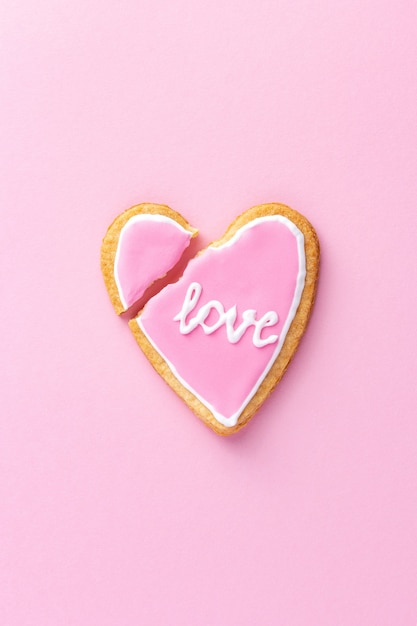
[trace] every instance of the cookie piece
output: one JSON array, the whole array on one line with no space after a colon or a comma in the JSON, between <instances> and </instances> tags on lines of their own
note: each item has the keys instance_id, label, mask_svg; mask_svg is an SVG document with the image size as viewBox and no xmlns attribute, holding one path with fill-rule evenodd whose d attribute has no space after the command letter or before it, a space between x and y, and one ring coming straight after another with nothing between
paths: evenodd
<instances>
[{"instance_id":1,"label":"cookie piece","mask_svg":"<svg viewBox=\"0 0 417 626\"><path fill-rule=\"evenodd\" d=\"M197 235L198 231L190 226L182 216L165 205L143 203L130 208L116 218L109 228L104 238L101 250L101 267L107 289L112 303L117 314L124 312L142 297L146 289L156 280L162 277L175 266L190 243L191 239Z\"/></svg>"},{"instance_id":2,"label":"cookie piece","mask_svg":"<svg viewBox=\"0 0 417 626\"><path fill-rule=\"evenodd\" d=\"M279 382L297 348L310 316L316 292L319 266L319 245L316 232L304 216L284 205L272 203L254 207L241 215L231 224L222 238L214 242L190 261L182 277L175 283L167 286L151 299L137 317L129 322L137 342L156 370L197 415L219 435L230 435L246 425Z\"/></svg>"}]
</instances>

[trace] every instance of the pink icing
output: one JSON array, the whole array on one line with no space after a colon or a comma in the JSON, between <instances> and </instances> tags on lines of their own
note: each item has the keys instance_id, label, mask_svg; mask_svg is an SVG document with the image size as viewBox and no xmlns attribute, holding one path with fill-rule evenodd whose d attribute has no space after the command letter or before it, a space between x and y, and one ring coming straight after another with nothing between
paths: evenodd
<instances>
[{"instance_id":1,"label":"pink icing","mask_svg":"<svg viewBox=\"0 0 417 626\"><path fill-rule=\"evenodd\" d=\"M185 249L189 244L192 233L182 227L175 221L165 216L144 214L132 217L121 230L115 262L115 278L122 303L126 309L140 299L147 288L158 278L162 276L176 264Z\"/></svg>"},{"instance_id":2,"label":"pink icing","mask_svg":"<svg viewBox=\"0 0 417 626\"><path fill-rule=\"evenodd\" d=\"M166 360L174 373L212 412L221 423L231 426L235 424L241 412L256 391L278 354L298 305L304 285L305 267L303 235L292 223L279 215L256 219L241 229L229 243L217 248L211 247L190 262L181 279L176 283L168 286L150 300L137 320L140 326L151 342ZM187 334L181 334L178 315L183 306L188 288L194 282L200 283L202 289L196 310L188 314L187 321L193 317L201 306L212 300L220 301L225 311L237 305L236 328L242 321L242 312L255 308L259 317L270 311L275 311L280 319L276 324L262 330L262 337L266 338L273 333L279 336L278 342L258 347L253 344L253 328L248 328L237 343L228 342L226 328L223 324L211 334L206 334L200 325ZM214 325L219 314L212 310L206 324Z\"/></svg>"}]
</instances>

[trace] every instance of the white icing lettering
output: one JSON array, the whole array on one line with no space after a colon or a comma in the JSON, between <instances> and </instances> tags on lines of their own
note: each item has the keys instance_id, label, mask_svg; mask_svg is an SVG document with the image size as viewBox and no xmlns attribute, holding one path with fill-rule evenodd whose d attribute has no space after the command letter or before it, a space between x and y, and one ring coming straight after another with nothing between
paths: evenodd
<instances>
[{"instance_id":1,"label":"white icing lettering","mask_svg":"<svg viewBox=\"0 0 417 626\"><path fill-rule=\"evenodd\" d=\"M242 322L235 328L237 316L237 309L236 304L226 311L221 303L215 299L200 307L196 315L187 321L187 317L196 308L202 292L202 286L197 282L193 282L189 286L180 312L174 317L174 321L180 321L179 330L181 334L188 334L200 326L206 335L210 335L225 324L228 341L233 344L239 342L249 327L253 325L254 329L252 341L254 345L259 348L278 342L278 335L273 334L263 340L261 334L264 328L276 325L280 319L276 311L268 311L258 321L256 317L257 311L251 308L242 313ZM217 313L218 319L211 323L206 322L213 310Z\"/></svg>"}]
</instances>

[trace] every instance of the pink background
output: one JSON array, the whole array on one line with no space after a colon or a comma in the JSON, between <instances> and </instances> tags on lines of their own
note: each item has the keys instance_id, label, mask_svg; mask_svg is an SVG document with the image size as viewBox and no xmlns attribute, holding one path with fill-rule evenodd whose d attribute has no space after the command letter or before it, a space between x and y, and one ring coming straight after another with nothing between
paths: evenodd
<instances>
[{"instance_id":1,"label":"pink background","mask_svg":"<svg viewBox=\"0 0 417 626\"><path fill-rule=\"evenodd\" d=\"M3 0L0 6L1 76L1 320L2 328L0 452L0 625L5 626L218 626L229 625L415 626L417 619L417 447L416 319L417 13L413 0L245 1L197 2L190 0L63 1ZM245 432L224 440L204 427L153 371L137 347L125 322L114 315L99 270L99 245L108 225L119 212L139 201L167 203L201 229L200 246L220 235L235 215L254 204L279 200L306 214L318 230L322 246L322 273L316 308L302 346L280 386Z\"/></svg>"}]
</instances>

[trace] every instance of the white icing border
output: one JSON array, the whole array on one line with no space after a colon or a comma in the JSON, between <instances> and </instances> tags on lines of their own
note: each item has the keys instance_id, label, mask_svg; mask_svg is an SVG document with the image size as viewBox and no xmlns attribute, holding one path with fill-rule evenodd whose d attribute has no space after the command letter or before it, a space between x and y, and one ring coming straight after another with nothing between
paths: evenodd
<instances>
[{"instance_id":1,"label":"white icing border","mask_svg":"<svg viewBox=\"0 0 417 626\"><path fill-rule=\"evenodd\" d=\"M235 426L241 414L247 405L256 393L280 352L291 324L295 316L300 303L305 284L306 270L306 264L304 244L304 236L297 226L286 217L279 215L273 215L257 218L246 224L237 231L230 240L218 246L212 245L207 249L217 250L234 245L240 238L243 232L262 222L269 221L278 221L286 226L296 238L299 264L299 269L297 277L293 300L278 342L272 356L261 375L240 407L232 416L226 417L220 413L182 378L174 366L166 357L153 341L144 328L141 322L140 317L136 318L137 324L150 343L166 362L171 371L183 386L187 389L205 406L209 409L218 422L227 427L231 427Z\"/></svg>"},{"instance_id":2,"label":"white icing border","mask_svg":"<svg viewBox=\"0 0 417 626\"><path fill-rule=\"evenodd\" d=\"M194 231L191 231L185 228L173 219L167 216L159 214L138 214L131 217L124 225L121 229L119 235L114 264L114 276L120 300L125 310L132 305L128 305L124 296L122 289L118 272L118 265L120 258L120 250L123 237L129 227L138 222L148 221L168 223L173 225L178 228L178 230L189 235L189 239L191 239Z\"/></svg>"}]
</instances>

